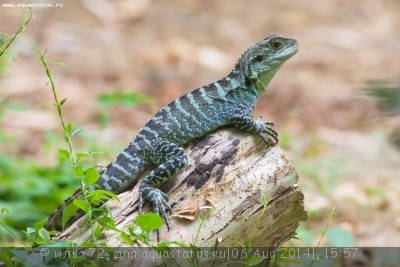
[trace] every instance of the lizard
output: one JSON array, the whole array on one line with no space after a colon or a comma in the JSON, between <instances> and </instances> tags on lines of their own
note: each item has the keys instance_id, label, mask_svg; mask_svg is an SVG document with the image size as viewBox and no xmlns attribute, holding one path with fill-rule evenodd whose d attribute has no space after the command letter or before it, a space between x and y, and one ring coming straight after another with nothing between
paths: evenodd
<instances>
[{"instance_id":1,"label":"lizard","mask_svg":"<svg viewBox=\"0 0 400 267\"><path fill-rule=\"evenodd\" d=\"M169 222L166 214L173 210L168 203L168 195L156 187L160 185L169 179L188 163L188 158L182 146L190 141L203 136L219 127L229 125L259 136L270 146L278 143L278 133L273 129L274 123L253 118L251 114L255 107L257 99L263 94L271 80L282 64L298 52L299 46L296 40L275 35L271 35L258 42L247 49L237 61L233 69L226 77L183 95L160 109L139 131L129 144L99 175L98 184L101 188L118 194L128 190L135 184L143 172L151 166L157 166L143 178L139 186L138 210L140 215L145 200L151 203L155 213L160 215L169 230ZM81 192L79 188L75 193L56 209L47 221L44 227L49 230L60 230L63 210L75 199L81 197Z\"/></svg>"}]
</instances>

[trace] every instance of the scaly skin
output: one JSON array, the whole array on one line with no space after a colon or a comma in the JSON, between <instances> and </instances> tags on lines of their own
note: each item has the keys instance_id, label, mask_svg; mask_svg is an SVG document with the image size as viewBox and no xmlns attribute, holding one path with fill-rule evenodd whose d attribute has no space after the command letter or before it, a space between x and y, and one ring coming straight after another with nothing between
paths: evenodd
<instances>
[{"instance_id":1,"label":"scaly skin","mask_svg":"<svg viewBox=\"0 0 400 267\"><path fill-rule=\"evenodd\" d=\"M222 126L230 125L260 136L270 145L276 144L279 140L276 131L272 129L273 123L252 118L251 114L258 100L281 65L298 51L298 44L296 40L273 35L264 39L252 46L242 55L229 75L218 81L192 91L171 102L156 113L137 134L126 149L119 154L100 174L98 182L101 188L108 190L116 194L123 192L134 185L141 174L152 165L157 165L141 182L139 188L139 212L142 211L143 200L147 199L153 206L154 212L161 215L169 228L166 211L171 211L171 207L167 204L168 196L156 187L167 180L187 164L187 156L181 146L189 141L202 136ZM46 228L59 230L61 225L61 216L64 209L75 198L80 196L79 190L50 216Z\"/></svg>"}]
</instances>

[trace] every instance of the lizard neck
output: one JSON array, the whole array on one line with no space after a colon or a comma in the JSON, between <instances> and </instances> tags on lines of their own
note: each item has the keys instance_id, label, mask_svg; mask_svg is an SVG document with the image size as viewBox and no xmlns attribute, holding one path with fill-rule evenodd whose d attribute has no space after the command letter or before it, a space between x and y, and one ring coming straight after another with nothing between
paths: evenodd
<instances>
[{"instance_id":1,"label":"lizard neck","mask_svg":"<svg viewBox=\"0 0 400 267\"><path fill-rule=\"evenodd\" d=\"M267 83L263 83L260 81L256 80L252 80L248 77L246 68L249 68L248 64L243 64L242 62L238 62L234 69L232 71L226 78L230 80L235 81L234 85L231 81L232 88L236 89L247 90L256 96L256 98L260 97L264 92L267 85L268 85L269 81ZM271 77L271 79L273 75L272 73Z\"/></svg>"}]
</instances>

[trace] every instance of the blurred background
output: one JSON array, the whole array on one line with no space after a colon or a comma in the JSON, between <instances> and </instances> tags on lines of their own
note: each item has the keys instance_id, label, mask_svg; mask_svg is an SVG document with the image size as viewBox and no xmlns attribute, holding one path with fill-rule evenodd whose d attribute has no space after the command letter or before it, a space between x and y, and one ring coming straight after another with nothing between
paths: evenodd
<instances>
[{"instance_id":1,"label":"blurred background","mask_svg":"<svg viewBox=\"0 0 400 267\"><path fill-rule=\"evenodd\" d=\"M237 59L249 46L270 34L277 34L298 39L301 50L281 68L258 103L254 115L273 120L280 135L280 145L291 158L300 178L299 183L305 195L305 205L310 218L299 227L298 240L289 241L288 245L316 245L321 237L323 245L398 246L400 238L400 30L400 2L396 0L346 0L324 1L257 0L249 1L173 0L169 1L135 0L53 0L39 3L53 3L54 7L33 8L34 17L22 33L46 53L46 60L62 63L66 66L50 65L60 99L69 98L63 106L64 117L74 128L83 127L84 131L73 139L76 152L102 152L85 161L87 165L108 164L130 141L143 124L161 107L184 93L224 77L233 67ZM49 215L79 184L70 169L70 162L59 155L58 149L67 149L46 74L29 42L20 36L11 46L8 54L0 58L0 209L4 207L9 210L0 220L18 233ZM28 9L4 6L16 1L0 0L0 33L4 40L17 31ZM14 243L14 239L0 226L0 244ZM20 0L27 5L36 1Z\"/></svg>"}]
</instances>

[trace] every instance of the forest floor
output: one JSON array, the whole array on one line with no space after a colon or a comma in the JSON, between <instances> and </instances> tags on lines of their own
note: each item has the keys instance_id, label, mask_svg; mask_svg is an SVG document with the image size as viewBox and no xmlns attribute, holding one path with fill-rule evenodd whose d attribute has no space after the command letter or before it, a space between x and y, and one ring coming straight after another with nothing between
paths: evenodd
<instances>
[{"instance_id":1,"label":"forest floor","mask_svg":"<svg viewBox=\"0 0 400 267\"><path fill-rule=\"evenodd\" d=\"M105 165L121 148L126 146L134 135L156 110L184 93L225 76L230 70L241 53L250 45L270 34L276 33L298 39L301 51L282 67L259 102L254 114L274 121L281 138L281 145L293 161L300 178L299 183L305 195L305 205L311 217L302 227L303 240L311 233L310 245L316 244L325 226L343 229L354 237L357 246L398 246L400 238L400 153L392 141L399 135L400 120L398 116L386 116L376 108L376 103L362 93L368 81L400 82L400 4L398 0L332 1L260 1L182 1L120 0L116 1L98 0L96 5L87 0L57 0L63 7L34 9L34 18L23 32L42 49L47 49L46 58L51 61L66 63L65 67L51 66L61 99L69 98L63 108L67 120L83 127L97 147L115 147L100 159ZM13 47L17 62L9 61L0 78L0 97L10 103L23 104L26 109L6 108L0 118L0 124L15 140L11 145L0 144L0 148L43 165L52 165L56 151L49 152L45 147L45 132L54 131L61 132L50 89L46 84L46 76L28 42L18 38ZM136 91L153 97L154 104L142 104L135 107L121 104L106 108L99 103L98 95L117 91L128 92ZM23 9L0 7L0 31L12 34L18 29ZM108 118L107 126L102 128L101 118ZM334 214L330 223L327 218L334 207Z\"/></svg>"}]
</instances>

